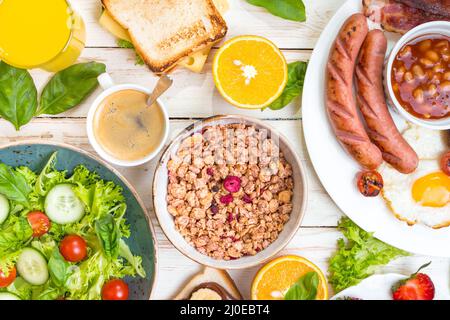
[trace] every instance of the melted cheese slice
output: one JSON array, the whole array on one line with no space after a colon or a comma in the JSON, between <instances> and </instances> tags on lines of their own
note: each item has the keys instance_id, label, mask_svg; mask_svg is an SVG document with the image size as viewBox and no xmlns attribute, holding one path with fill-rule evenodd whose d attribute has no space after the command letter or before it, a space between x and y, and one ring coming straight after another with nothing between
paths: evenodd
<instances>
[{"instance_id":1,"label":"melted cheese slice","mask_svg":"<svg viewBox=\"0 0 450 320\"><path fill-rule=\"evenodd\" d=\"M199 73L202 71L212 47L215 43L209 45L205 48L201 50L191 54L181 60L176 64L192 71L192 72ZM103 10L103 12L99 20L100 25L112 34L118 38L131 42L131 39L127 30L114 20L107 10ZM229 5L227 0L212 0L220 13L223 14L229 9Z\"/></svg>"}]
</instances>

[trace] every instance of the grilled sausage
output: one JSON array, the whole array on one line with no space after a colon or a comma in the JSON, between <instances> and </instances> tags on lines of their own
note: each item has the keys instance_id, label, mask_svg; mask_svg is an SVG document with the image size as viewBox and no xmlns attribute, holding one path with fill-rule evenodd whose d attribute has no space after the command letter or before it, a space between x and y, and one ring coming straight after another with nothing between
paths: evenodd
<instances>
[{"instance_id":1,"label":"grilled sausage","mask_svg":"<svg viewBox=\"0 0 450 320\"><path fill-rule=\"evenodd\" d=\"M416 169L419 161L416 153L404 139L397 129L386 105L382 79L383 67L387 46L387 42L386 38L381 30L372 30L367 36L362 47L356 68L357 101L360 109L366 121L368 134L370 138L381 151L384 160L389 163L401 173L411 173Z\"/></svg>"},{"instance_id":2,"label":"grilled sausage","mask_svg":"<svg viewBox=\"0 0 450 320\"><path fill-rule=\"evenodd\" d=\"M366 132L362 122L359 117L353 92L353 77L357 57L363 42L368 32L368 27L366 19L363 14L354 14L345 22L339 33L331 50L326 69L326 101L327 111L334 131L338 139L350 154L364 167L372 170L377 168L383 162L381 152L371 141Z\"/></svg>"}]
</instances>

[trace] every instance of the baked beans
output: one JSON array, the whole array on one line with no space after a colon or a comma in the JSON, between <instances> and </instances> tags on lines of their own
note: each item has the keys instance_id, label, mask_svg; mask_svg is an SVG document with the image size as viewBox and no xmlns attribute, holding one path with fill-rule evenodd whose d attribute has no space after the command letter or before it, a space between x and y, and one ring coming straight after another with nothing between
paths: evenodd
<instances>
[{"instance_id":1,"label":"baked beans","mask_svg":"<svg viewBox=\"0 0 450 320\"><path fill-rule=\"evenodd\" d=\"M442 119L450 116L450 37L438 34L423 36L413 40L402 48L397 55L393 63L391 79L393 90L397 99L404 109L415 116L424 119Z\"/></svg>"}]
</instances>

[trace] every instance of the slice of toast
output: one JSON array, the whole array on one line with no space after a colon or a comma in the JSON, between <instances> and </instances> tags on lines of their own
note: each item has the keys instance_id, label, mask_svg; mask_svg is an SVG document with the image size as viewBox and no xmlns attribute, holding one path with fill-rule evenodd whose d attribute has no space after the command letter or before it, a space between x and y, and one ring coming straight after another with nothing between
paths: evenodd
<instances>
[{"instance_id":1,"label":"slice of toast","mask_svg":"<svg viewBox=\"0 0 450 320\"><path fill-rule=\"evenodd\" d=\"M204 267L206 268L200 273L194 276L183 288L177 295L173 300L187 300L191 299L192 294L194 290L203 284L207 283L211 283L216 284L223 288L234 300L242 300L242 296L236 286L234 282L226 271L212 268L208 267Z\"/></svg>"},{"instance_id":2,"label":"slice of toast","mask_svg":"<svg viewBox=\"0 0 450 320\"><path fill-rule=\"evenodd\" d=\"M202 49L224 37L227 31L226 23L215 6L212 0L185 0L181 1L173 0L102 0L103 4L114 19L123 27L128 30L131 39L138 52L152 71L160 73L169 69L179 61L192 53Z\"/></svg>"}]
</instances>

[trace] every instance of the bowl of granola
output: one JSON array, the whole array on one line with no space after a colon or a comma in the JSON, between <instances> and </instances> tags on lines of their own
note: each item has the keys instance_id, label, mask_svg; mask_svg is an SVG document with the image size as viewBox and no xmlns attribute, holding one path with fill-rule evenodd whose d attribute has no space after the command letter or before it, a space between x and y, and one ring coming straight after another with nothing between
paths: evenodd
<instances>
[{"instance_id":1,"label":"bowl of granola","mask_svg":"<svg viewBox=\"0 0 450 320\"><path fill-rule=\"evenodd\" d=\"M305 172L297 154L286 138L262 121L250 117L228 115L212 117L195 123L184 130L172 141L163 154L156 170L153 183L153 201L156 214L163 231L175 247L182 253L193 260L204 265L221 269L237 269L250 267L262 263L277 254L293 237L300 226L306 207L307 190Z\"/></svg>"}]
</instances>

